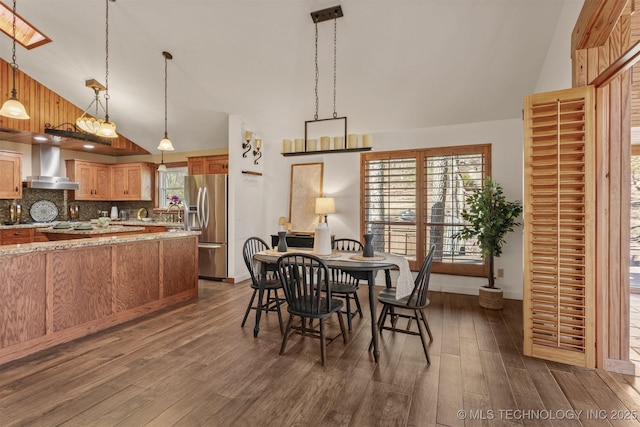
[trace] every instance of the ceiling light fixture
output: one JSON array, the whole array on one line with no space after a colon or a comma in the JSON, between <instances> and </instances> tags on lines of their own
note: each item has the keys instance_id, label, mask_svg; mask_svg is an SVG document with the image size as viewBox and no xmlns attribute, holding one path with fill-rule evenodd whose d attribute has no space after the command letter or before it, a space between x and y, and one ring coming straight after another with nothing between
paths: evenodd
<instances>
[{"instance_id":1,"label":"ceiling light fixture","mask_svg":"<svg viewBox=\"0 0 640 427\"><path fill-rule=\"evenodd\" d=\"M162 54L165 58L164 79L164 137L161 141L157 149L161 151L173 151L174 149L172 143L168 137L167 126L167 64L169 59L170 61L173 57L169 52L163 51ZM163 166L163 164L160 165Z\"/></svg>"},{"instance_id":2,"label":"ceiling light fixture","mask_svg":"<svg viewBox=\"0 0 640 427\"><path fill-rule=\"evenodd\" d=\"M340 5L310 13L315 26L315 112L313 120L305 121L305 144L303 152L307 150L308 132L308 127L310 123L325 122L335 120L344 120L344 133L343 140L347 140L347 117L338 117L336 108L337 66L337 19L343 16L343 12ZM334 35L333 58L333 118L319 119L319 104L318 87L319 77L318 54L318 23L333 19L334 23Z\"/></svg>"},{"instance_id":3,"label":"ceiling light fixture","mask_svg":"<svg viewBox=\"0 0 640 427\"><path fill-rule=\"evenodd\" d=\"M12 50L12 62L10 65L12 69L12 79L13 85L12 87L11 98L5 102L0 110L0 115L3 116L15 119L30 119L23 104L17 99L16 82L16 74L18 67L16 60L16 0L13 0L12 43L13 41Z\"/></svg>"},{"instance_id":4,"label":"ceiling light fixture","mask_svg":"<svg viewBox=\"0 0 640 427\"><path fill-rule=\"evenodd\" d=\"M94 90L94 98L83 113L76 121L77 128L84 132L92 134L96 134L99 130L104 120L97 118L99 114L99 106L101 106L103 110L105 110L99 98L99 94L101 90L105 90L105 87L94 79L86 80L85 85ZM88 112L95 102L95 116L92 117Z\"/></svg>"},{"instance_id":5,"label":"ceiling light fixture","mask_svg":"<svg viewBox=\"0 0 640 427\"><path fill-rule=\"evenodd\" d=\"M161 150L161 163L158 167L157 171L160 172L166 172L167 170L167 168L165 164L164 163L163 158L164 150Z\"/></svg>"},{"instance_id":6,"label":"ceiling light fixture","mask_svg":"<svg viewBox=\"0 0 640 427\"><path fill-rule=\"evenodd\" d=\"M105 34L105 67L106 71L105 78L105 119L96 133L97 136L107 138L114 138L118 137L116 130L116 123L109 121L109 83L108 79L109 75L109 71L108 67L109 63L109 2L115 2L115 0L105 0L106 5Z\"/></svg>"}]
</instances>

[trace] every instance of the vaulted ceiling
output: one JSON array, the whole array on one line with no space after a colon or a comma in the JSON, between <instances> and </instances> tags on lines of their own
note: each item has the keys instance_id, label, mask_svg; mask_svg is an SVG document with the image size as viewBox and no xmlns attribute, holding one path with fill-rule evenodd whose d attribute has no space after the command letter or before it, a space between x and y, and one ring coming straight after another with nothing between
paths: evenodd
<instances>
[{"instance_id":1,"label":"vaulted ceiling","mask_svg":"<svg viewBox=\"0 0 640 427\"><path fill-rule=\"evenodd\" d=\"M227 114L240 113L267 143L303 135L305 121L314 118L314 26L309 12L340 4L345 16L337 20L337 113L349 118L349 131L360 133L444 125L521 117L522 96L533 91L557 23L564 1L544 0L344 0L337 2L310 0L118 0L110 4L109 53L110 117L117 123L119 132L153 153L163 135L164 50L172 52L174 59L168 63L169 135L179 152L227 146ZM89 78L105 81L105 0L17 0L18 13L53 41L29 51L18 46L17 61L22 71L83 109L89 105L94 93L83 84ZM332 116L333 21L319 23L319 118ZM0 37L0 56L9 62L11 57L10 38Z\"/></svg>"}]
</instances>

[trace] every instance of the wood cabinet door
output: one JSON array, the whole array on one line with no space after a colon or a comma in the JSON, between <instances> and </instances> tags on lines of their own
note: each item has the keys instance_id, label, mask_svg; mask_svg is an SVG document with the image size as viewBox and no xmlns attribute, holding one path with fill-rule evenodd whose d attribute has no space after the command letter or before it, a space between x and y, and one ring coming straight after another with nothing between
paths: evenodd
<instances>
[{"instance_id":1,"label":"wood cabinet door","mask_svg":"<svg viewBox=\"0 0 640 427\"><path fill-rule=\"evenodd\" d=\"M95 183L95 171L92 165L88 163L81 163L75 163L75 175L73 179L79 183L79 189L75 191L75 200L89 200L93 199L95 190L94 181Z\"/></svg>"},{"instance_id":2,"label":"wood cabinet door","mask_svg":"<svg viewBox=\"0 0 640 427\"><path fill-rule=\"evenodd\" d=\"M94 194L94 200L109 200L111 195L111 177L109 165L94 164L94 185L95 189Z\"/></svg>"},{"instance_id":3,"label":"wood cabinet door","mask_svg":"<svg viewBox=\"0 0 640 427\"><path fill-rule=\"evenodd\" d=\"M525 96L524 111L524 211L523 215L524 233L524 283L523 304L524 326L524 355L587 367L595 367L596 302L595 297L596 254L595 217L596 192L595 135L595 93L593 85L552 92Z\"/></svg>"},{"instance_id":4,"label":"wood cabinet door","mask_svg":"<svg viewBox=\"0 0 640 427\"><path fill-rule=\"evenodd\" d=\"M117 200L126 200L127 184L127 168L122 166L112 166L112 175L111 173L112 181L112 199Z\"/></svg>"},{"instance_id":5,"label":"wood cabinet door","mask_svg":"<svg viewBox=\"0 0 640 427\"><path fill-rule=\"evenodd\" d=\"M135 165L126 168L127 187L126 192L127 199L134 200L141 200L142 188L142 176L141 165Z\"/></svg>"},{"instance_id":6,"label":"wood cabinet door","mask_svg":"<svg viewBox=\"0 0 640 427\"><path fill-rule=\"evenodd\" d=\"M205 163L203 157L193 157L188 159L188 175L200 175L205 174Z\"/></svg>"},{"instance_id":7,"label":"wood cabinet door","mask_svg":"<svg viewBox=\"0 0 640 427\"><path fill-rule=\"evenodd\" d=\"M223 156L225 157L205 158L205 174L228 174L228 156Z\"/></svg>"},{"instance_id":8,"label":"wood cabinet door","mask_svg":"<svg viewBox=\"0 0 640 427\"><path fill-rule=\"evenodd\" d=\"M18 199L22 198L21 172L21 159L22 155L20 153L6 152L0 152L0 199Z\"/></svg>"}]
</instances>

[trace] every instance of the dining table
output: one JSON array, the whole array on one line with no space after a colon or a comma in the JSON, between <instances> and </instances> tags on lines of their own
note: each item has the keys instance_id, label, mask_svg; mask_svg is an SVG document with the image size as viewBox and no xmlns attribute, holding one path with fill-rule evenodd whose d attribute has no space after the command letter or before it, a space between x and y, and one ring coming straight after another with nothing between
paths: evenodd
<instances>
[{"instance_id":1,"label":"dining table","mask_svg":"<svg viewBox=\"0 0 640 427\"><path fill-rule=\"evenodd\" d=\"M385 271L385 282L387 287L391 287L391 280L390 271L405 267L398 261L399 255L377 252L369 259L363 257L361 252L342 252L334 251L328 256L319 256L329 268L336 268L347 272L358 279L367 281L371 321L372 346L374 359L377 364L380 355L378 341L379 334L377 322L377 300L375 290L375 277L380 270ZM287 252L278 252L276 248L254 253L253 260L261 263L261 284L263 284L268 271L275 271L279 257L286 254L301 253L314 254L309 248L288 248ZM258 337L261 311L260 304L256 312L256 321L254 329L254 337ZM259 301L263 301L264 287L259 286Z\"/></svg>"}]
</instances>

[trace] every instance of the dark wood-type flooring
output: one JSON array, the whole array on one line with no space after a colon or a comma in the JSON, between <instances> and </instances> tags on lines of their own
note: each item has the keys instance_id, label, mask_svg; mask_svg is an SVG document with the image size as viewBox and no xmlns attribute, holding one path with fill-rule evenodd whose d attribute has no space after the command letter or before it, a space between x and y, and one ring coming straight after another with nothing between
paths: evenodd
<instances>
[{"instance_id":1,"label":"dark wood-type flooring","mask_svg":"<svg viewBox=\"0 0 640 427\"><path fill-rule=\"evenodd\" d=\"M51 426L331 426L437 426L489 425L567 426L640 425L640 385L638 378L547 362L522 356L522 302L508 300L504 311L480 310L476 297L434 292L428 316L435 340L430 346L432 365L427 367L418 337L385 331L381 340L381 362L376 365L367 349L370 338L369 312L363 319L355 319L350 342L345 346L339 338L327 348L327 367L320 366L319 341L294 335L285 356L278 356L281 337L275 313L264 316L259 338L253 339L253 312L246 328L239 327L250 293L247 283L233 285L202 280L199 300L149 316L0 367L0 426ZM366 285L360 291L360 298L367 307ZM329 333L337 331L337 321L332 322Z\"/></svg>"}]
</instances>

